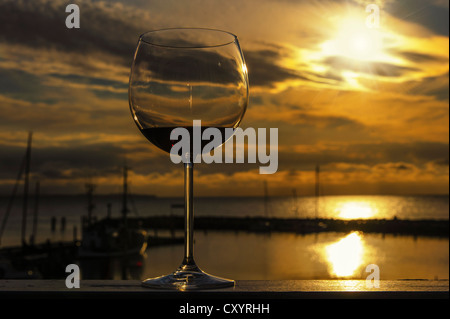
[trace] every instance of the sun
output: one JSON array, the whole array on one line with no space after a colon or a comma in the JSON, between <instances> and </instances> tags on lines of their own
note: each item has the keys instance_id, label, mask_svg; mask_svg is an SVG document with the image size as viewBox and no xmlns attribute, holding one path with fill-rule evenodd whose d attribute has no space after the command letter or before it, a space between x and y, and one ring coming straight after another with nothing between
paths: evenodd
<instances>
[{"instance_id":1,"label":"sun","mask_svg":"<svg viewBox=\"0 0 450 319\"><path fill-rule=\"evenodd\" d=\"M383 35L382 31L376 28L369 28L365 23L364 19L353 17L347 17L339 21L335 33L334 31L330 39L321 44L322 54L325 56L338 56L361 61L374 61L382 59L386 55L383 51Z\"/></svg>"}]
</instances>

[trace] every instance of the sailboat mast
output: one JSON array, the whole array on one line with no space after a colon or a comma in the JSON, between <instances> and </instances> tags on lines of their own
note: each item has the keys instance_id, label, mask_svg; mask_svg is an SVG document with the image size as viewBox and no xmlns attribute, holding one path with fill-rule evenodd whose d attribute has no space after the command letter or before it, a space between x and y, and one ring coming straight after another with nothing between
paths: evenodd
<instances>
[{"instance_id":1,"label":"sailboat mast","mask_svg":"<svg viewBox=\"0 0 450 319\"><path fill-rule=\"evenodd\" d=\"M32 241L31 244L35 244L35 243L37 236L37 232L38 212L39 206L40 186L40 182L38 181L36 182L35 195L35 201L33 219L33 228L31 240Z\"/></svg>"},{"instance_id":2,"label":"sailboat mast","mask_svg":"<svg viewBox=\"0 0 450 319\"><path fill-rule=\"evenodd\" d=\"M318 216L318 204L320 193L320 166L318 165L316 165L315 172L315 217L317 220Z\"/></svg>"},{"instance_id":3,"label":"sailboat mast","mask_svg":"<svg viewBox=\"0 0 450 319\"><path fill-rule=\"evenodd\" d=\"M95 184L91 182L87 182L85 185L88 199L88 204L87 208L88 212L87 221L87 226L90 226L93 220L93 211L95 207L95 206L93 203L93 193L95 188Z\"/></svg>"},{"instance_id":4,"label":"sailboat mast","mask_svg":"<svg viewBox=\"0 0 450 319\"><path fill-rule=\"evenodd\" d=\"M127 178L128 174L128 169L126 165L125 165L123 169L123 201L122 213L124 221L126 220L126 216L128 212L127 202L128 192Z\"/></svg>"},{"instance_id":5,"label":"sailboat mast","mask_svg":"<svg viewBox=\"0 0 450 319\"><path fill-rule=\"evenodd\" d=\"M13 204L18 188L25 167L25 163L26 159L25 156L21 164L20 169L17 176L15 185L14 186L11 197L10 197L6 211L6 212L3 218L0 230L0 247L1 245L1 239L10 213L12 208Z\"/></svg>"},{"instance_id":6,"label":"sailboat mast","mask_svg":"<svg viewBox=\"0 0 450 319\"><path fill-rule=\"evenodd\" d=\"M267 181L264 181L264 214L266 218L269 217L268 206L269 196L268 192L268 188Z\"/></svg>"},{"instance_id":7,"label":"sailboat mast","mask_svg":"<svg viewBox=\"0 0 450 319\"><path fill-rule=\"evenodd\" d=\"M30 168L31 152L32 132L29 132L28 138L26 155L25 164L25 177L24 188L23 201L22 220L21 237L23 246L26 242L26 222L27 216L28 200L29 178Z\"/></svg>"}]
</instances>

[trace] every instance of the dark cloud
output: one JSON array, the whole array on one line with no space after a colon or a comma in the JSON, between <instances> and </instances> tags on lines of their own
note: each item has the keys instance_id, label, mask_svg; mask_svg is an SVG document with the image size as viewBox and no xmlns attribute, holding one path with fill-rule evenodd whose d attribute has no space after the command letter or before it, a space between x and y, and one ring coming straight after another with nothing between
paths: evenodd
<instances>
[{"instance_id":1,"label":"dark cloud","mask_svg":"<svg viewBox=\"0 0 450 319\"><path fill-rule=\"evenodd\" d=\"M414 168L410 165L401 164L397 164L395 167L395 169L400 170L410 170Z\"/></svg>"},{"instance_id":2,"label":"dark cloud","mask_svg":"<svg viewBox=\"0 0 450 319\"><path fill-rule=\"evenodd\" d=\"M265 49L267 50L249 51L244 52L246 62L249 72L249 82L251 86L258 86L273 87L275 83L291 79L302 79L307 80L305 77L301 76L293 70L290 70L277 65L276 62L280 60L281 54L275 51Z\"/></svg>"},{"instance_id":3,"label":"dark cloud","mask_svg":"<svg viewBox=\"0 0 450 319\"><path fill-rule=\"evenodd\" d=\"M390 14L398 18L424 26L435 33L444 36L449 36L449 16L448 1L447 3L447 7L435 5L433 1L413 0L398 0L394 1L388 1L383 9Z\"/></svg>"},{"instance_id":4,"label":"dark cloud","mask_svg":"<svg viewBox=\"0 0 450 319\"><path fill-rule=\"evenodd\" d=\"M325 83L329 80L341 82L342 81L342 77L334 72L330 71L325 74L317 74L310 71L300 71L295 69L291 69L280 66L277 62L282 60L285 56L289 56L292 52L287 49L280 46L271 45L264 43L271 49L252 50L244 52L245 58L249 71L249 78L250 86L274 87L276 83L283 82L289 80L299 80L317 83ZM303 67L308 67L304 65Z\"/></svg>"},{"instance_id":5,"label":"dark cloud","mask_svg":"<svg viewBox=\"0 0 450 319\"><path fill-rule=\"evenodd\" d=\"M323 81L321 83L326 82L322 80L329 80L330 80L334 82L341 82L345 81L345 80L340 73L335 71L337 70L326 70L328 71L324 74L320 74L312 72L308 72L308 74L310 74L315 78L316 78ZM320 82L321 82L321 81L317 81Z\"/></svg>"},{"instance_id":6,"label":"dark cloud","mask_svg":"<svg viewBox=\"0 0 450 319\"><path fill-rule=\"evenodd\" d=\"M65 20L68 14L64 11L67 3L63 1L44 2L40 1L0 1L0 18L2 22L2 28L0 28L0 40L5 42L22 44L35 48L43 47L84 54L95 53L106 54L119 57L124 65L129 66L131 62L139 34L151 28L143 15L132 18L128 12L120 11L119 7L107 7L104 3L85 1L79 3L81 16L80 29L68 29L65 25ZM287 69L276 64L281 54L273 48L256 51L245 51L244 54L249 71L250 85L255 86L261 86L272 87L276 82L280 82L290 79L299 79L310 80L309 78L300 74L294 70ZM180 64L177 72L177 76L192 74L192 68L197 68L199 64L197 60L191 57L188 62L180 58ZM162 63L158 73L166 78L175 75ZM217 64L217 57L211 52L201 55L202 61L210 61ZM226 81L235 81L236 75L230 74ZM92 67L83 65L82 61L73 61L79 63L81 68ZM221 79L220 73L215 72L217 80ZM229 63L227 59L221 59L222 64ZM145 24L145 29L138 26Z\"/></svg>"},{"instance_id":7,"label":"dark cloud","mask_svg":"<svg viewBox=\"0 0 450 319\"><path fill-rule=\"evenodd\" d=\"M237 47L230 46L223 49L224 55L220 50L212 49L189 49L175 50L171 48L149 45L142 42L134 60L132 80L135 84L145 85L151 71L151 77L165 81L169 81L168 85L172 85L175 82L189 83L190 82L200 82L224 84L238 84L243 82L243 75L240 62L240 56Z\"/></svg>"},{"instance_id":8,"label":"dark cloud","mask_svg":"<svg viewBox=\"0 0 450 319\"><path fill-rule=\"evenodd\" d=\"M175 164L171 163L168 154L155 151L150 144L146 148L139 144L133 145L127 145L126 150L122 146L106 142L100 143L82 145L84 144L75 145L72 143L66 147L62 146L33 147L31 153L31 172L35 178L42 180L50 181L53 179L73 179L93 176L100 177L116 176L124 163L126 157L127 165L134 171L141 174L148 174L152 172L164 173L170 171ZM0 147L1 151L0 162L0 178L15 178L19 170L21 161L23 160L25 153L24 147L3 145ZM155 153L152 160L135 158L131 155L138 153L143 154ZM39 140L35 142L39 145Z\"/></svg>"},{"instance_id":9,"label":"dark cloud","mask_svg":"<svg viewBox=\"0 0 450 319\"><path fill-rule=\"evenodd\" d=\"M338 147L334 145L327 149L310 150L302 152L296 152L292 150L283 149L278 152L278 171L306 171L313 170L316 164L323 165L338 163L350 164L348 169L353 170L354 166L367 165L368 168L381 164L385 164L392 163L392 169L400 171L404 171L411 170L415 167L424 167L427 163L432 163L443 166L448 166L449 152L449 145L445 143L420 143L364 144L351 144ZM243 172L258 169L263 164L257 163L234 164L200 164L196 166L196 170L201 174L208 174L221 173L230 176L238 172Z\"/></svg>"},{"instance_id":10,"label":"dark cloud","mask_svg":"<svg viewBox=\"0 0 450 319\"><path fill-rule=\"evenodd\" d=\"M47 177L52 178L65 176L66 179L75 176L68 176L64 171L78 172L94 168L97 170L104 170L120 163L120 157L123 157L123 150L116 146L108 144L96 144L92 145L71 145L67 147L32 147L32 168L33 172L44 178ZM16 146L4 146L1 147L2 151L2 155L0 159L1 173L10 175L12 170L14 171L24 156L25 152L24 148Z\"/></svg>"},{"instance_id":11,"label":"dark cloud","mask_svg":"<svg viewBox=\"0 0 450 319\"><path fill-rule=\"evenodd\" d=\"M49 78L61 79L68 82L73 83L82 84L86 85L86 89L90 91L100 98L128 100L128 83L120 81L112 80L106 78L94 77L84 75L70 74L61 74L53 73L48 75Z\"/></svg>"},{"instance_id":12,"label":"dark cloud","mask_svg":"<svg viewBox=\"0 0 450 319\"><path fill-rule=\"evenodd\" d=\"M75 53L90 54L94 53L118 57L122 65L130 67L139 34L151 29L151 25L142 11L131 12L123 6L91 1L83 1L79 2L81 20L79 29L68 29L65 25L65 20L68 14L65 10L67 1L16 1L0 0L0 19L2 23L0 30L0 40L4 42L21 44L35 48L52 48ZM273 87L276 83L291 79L299 79L307 81L315 81L312 77L281 66L277 63L283 54L279 52L286 49L273 45L267 49L252 51L243 51L249 71L249 81L251 86ZM191 76L193 68L197 68L199 64L197 60L191 57L188 62L183 58L177 66L177 77L184 75ZM166 78L176 75L171 72L174 68L167 68L167 64L161 63L160 68L153 69ZM217 65L217 57L210 53L201 55L200 60L213 62ZM80 68L90 71L93 65L74 60L70 63L79 64ZM221 80L225 76L224 72L215 71L216 82ZM228 73L226 81L231 82L236 80L236 75ZM221 59L223 65L230 62L226 59Z\"/></svg>"},{"instance_id":13,"label":"dark cloud","mask_svg":"<svg viewBox=\"0 0 450 319\"><path fill-rule=\"evenodd\" d=\"M434 161L435 164L443 166L449 166L449 159L448 157L444 159L441 159Z\"/></svg>"},{"instance_id":14,"label":"dark cloud","mask_svg":"<svg viewBox=\"0 0 450 319\"><path fill-rule=\"evenodd\" d=\"M430 162L448 163L449 153L449 143L419 142L411 143L394 143L372 144L354 144L344 145L338 148L333 148L329 150L324 150L316 153L312 152L295 154L289 153L292 156L297 158L299 164L305 164L317 162L324 164L340 162L346 163L374 165L381 163L395 162L403 162L412 163L416 165L423 165Z\"/></svg>"},{"instance_id":15,"label":"dark cloud","mask_svg":"<svg viewBox=\"0 0 450 319\"><path fill-rule=\"evenodd\" d=\"M448 58L427 54L415 52L407 51L391 50L390 52L394 54L398 55L406 59L411 61L420 63L425 62L440 62L440 63L448 61Z\"/></svg>"},{"instance_id":16,"label":"dark cloud","mask_svg":"<svg viewBox=\"0 0 450 319\"><path fill-rule=\"evenodd\" d=\"M398 162L403 158L412 162L418 163L433 162L435 161L442 162L448 161L449 155L449 143L427 142L414 142L416 143L404 144L388 144L385 148L389 151L386 153L394 158L395 155Z\"/></svg>"},{"instance_id":17,"label":"dark cloud","mask_svg":"<svg viewBox=\"0 0 450 319\"><path fill-rule=\"evenodd\" d=\"M51 92L49 91L52 89L43 84L43 78L21 70L5 69L0 69L0 94L16 99L32 102L43 102L49 104L55 103L57 101L52 98L48 98L45 93Z\"/></svg>"},{"instance_id":18,"label":"dark cloud","mask_svg":"<svg viewBox=\"0 0 450 319\"><path fill-rule=\"evenodd\" d=\"M449 72L442 75L430 77L425 77L416 88L413 93L420 94L425 94L435 96L437 99L448 102L449 98Z\"/></svg>"},{"instance_id":19,"label":"dark cloud","mask_svg":"<svg viewBox=\"0 0 450 319\"><path fill-rule=\"evenodd\" d=\"M385 86L385 89L390 92L399 92L410 95L424 95L433 97L439 101L448 102L449 98L449 73L447 72L439 75L424 77L412 80L404 81L400 83L391 83ZM448 116L448 106L446 115L442 107L440 111L436 112L437 110L426 115L430 117L435 116ZM360 79L360 82L368 87L377 88L373 86L374 82L370 80ZM438 118L434 118L436 121Z\"/></svg>"},{"instance_id":20,"label":"dark cloud","mask_svg":"<svg viewBox=\"0 0 450 319\"><path fill-rule=\"evenodd\" d=\"M338 116L334 116L312 115L305 112L300 112L290 118L295 123L300 123L304 125L321 129L325 129L338 130L344 128L356 130L364 129L364 125L356 121L346 117Z\"/></svg>"},{"instance_id":21,"label":"dark cloud","mask_svg":"<svg viewBox=\"0 0 450 319\"><path fill-rule=\"evenodd\" d=\"M128 89L128 84L123 82L112 80L105 78L94 77L85 75L67 74L50 73L49 76L55 78L67 80L74 83L80 83L90 85L109 87L116 89Z\"/></svg>"},{"instance_id":22,"label":"dark cloud","mask_svg":"<svg viewBox=\"0 0 450 319\"><path fill-rule=\"evenodd\" d=\"M87 89L91 91L100 97L106 97L110 98L114 96L121 99L126 99L128 84L123 82L102 78L78 75L74 74L59 74L53 73L46 75L36 75L23 70L15 69L4 69L0 68L0 94L17 100L21 100L35 103L40 102L51 105L56 103L63 97L54 92L59 92L60 88L47 84L52 78L61 79L69 83L85 84Z\"/></svg>"},{"instance_id":23,"label":"dark cloud","mask_svg":"<svg viewBox=\"0 0 450 319\"><path fill-rule=\"evenodd\" d=\"M65 1L0 1L0 19L2 27L0 29L0 39L5 42L20 44L36 48L37 47L54 48L65 51L86 53L91 52L102 52L115 55L123 58L124 62L129 64L134 51L138 36L143 31L127 20L130 16L126 12L109 8L102 2L92 2L84 1L79 3L80 11L80 29L68 29L65 24L65 19L70 14L65 12L65 8L69 3Z\"/></svg>"}]
</instances>

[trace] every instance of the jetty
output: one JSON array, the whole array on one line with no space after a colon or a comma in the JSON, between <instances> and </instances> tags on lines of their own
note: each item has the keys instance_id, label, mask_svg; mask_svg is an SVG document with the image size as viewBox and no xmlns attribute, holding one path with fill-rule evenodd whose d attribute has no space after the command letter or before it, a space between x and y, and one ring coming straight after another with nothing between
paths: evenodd
<instances>
[{"instance_id":1,"label":"jetty","mask_svg":"<svg viewBox=\"0 0 450 319\"><path fill-rule=\"evenodd\" d=\"M359 231L365 233L374 233L398 235L420 236L449 238L449 220L421 219L422 220L403 219L351 219L347 220L341 219L313 218L286 218L264 217L229 217L199 216L195 217L195 230L214 231L234 231L257 232L288 232L300 234L305 234L327 232L344 232ZM181 216L155 216L151 217L130 218L128 223L139 225L144 228L162 230L181 230L184 226L184 218Z\"/></svg>"}]
</instances>

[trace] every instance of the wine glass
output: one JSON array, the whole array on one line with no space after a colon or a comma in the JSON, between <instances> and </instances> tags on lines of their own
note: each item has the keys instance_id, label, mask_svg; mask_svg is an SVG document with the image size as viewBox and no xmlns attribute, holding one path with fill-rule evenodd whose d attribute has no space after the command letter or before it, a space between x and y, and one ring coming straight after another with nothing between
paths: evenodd
<instances>
[{"instance_id":1,"label":"wine glass","mask_svg":"<svg viewBox=\"0 0 450 319\"><path fill-rule=\"evenodd\" d=\"M197 155L192 148L193 136L192 132L194 120L200 120L202 131L206 128L217 128L223 133L225 129L238 127L244 115L248 102L248 78L246 64L237 38L234 34L221 30L198 28L173 28L147 32L140 36L132 64L129 85L129 102L133 119L144 136L155 145L166 152L170 152L176 140L170 138L173 128L183 127L190 132L190 154L184 154L185 238L184 257L180 266L172 274L144 280L141 284L146 287L185 290L228 287L234 286L234 281L210 275L201 270L194 261L193 248L193 224L194 220L193 201L193 166ZM220 146L229 136L223 138L216 146ZM203 147L205 141L197 141Z\"/></svg>"}]
</instances>

